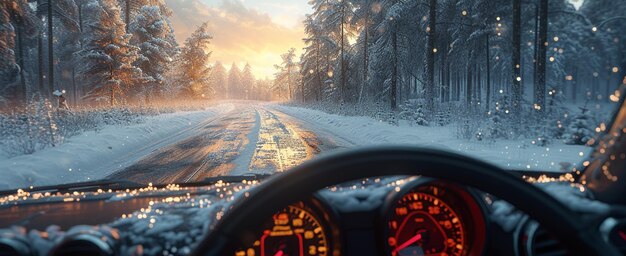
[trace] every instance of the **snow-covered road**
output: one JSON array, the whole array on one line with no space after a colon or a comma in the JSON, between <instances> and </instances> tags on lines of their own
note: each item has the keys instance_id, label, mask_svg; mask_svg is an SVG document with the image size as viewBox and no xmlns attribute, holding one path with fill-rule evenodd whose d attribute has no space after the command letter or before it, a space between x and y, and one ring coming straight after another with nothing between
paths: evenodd
<instances>
[{"instance_id":1,"label":"snow-covered road","mask_svg":"<svg viewBox=\"0 0 626 256\"><path fill-rule=\"evenodd\" d=\"M112 174L107 178L129 180L138 182L171 183L198 181L208 177L213 177L223 175L241 175L255 173L270 173L284 171L309 159L323 150L348 146L349 142L336 137L329 133L315 132L305 129L300 121L294 118L274 109L272 105L256 103L251 104L235 103L234 109L213 117L193 135L164 147L153 152L131 165Z\"/></svg>"},{"instance_id":2,"label":"snow-covered road","mask_svg":"<svg viewBox=\"0 0 626 256\"><path fill-rule=\"evenodd\" d=\"M582 146L573 146L556 143L550 147L533 146L523 141L500 141L493 143L460 140L455 138L453 127L394 126L368 117L349 117L329 114L315 110L255 102L227 102L197 112L182 112L148 118L145 123L123 127L107 127L98 132L90 132L76 137L61 146L40 151L34 154L0 160L0 172L5 178L0 181L0 189L56 184L100 179L105 178L129 180L144 183L176 183L202 180L207 177L277 172L284 171L316 155L331 152L335 149L366 145L389 144L405 144L441 148L467 154L499 165L505 168L524 169L559 170L560 162L577 163L586 156L590 148Z\"/></svg>"}]
</instances>

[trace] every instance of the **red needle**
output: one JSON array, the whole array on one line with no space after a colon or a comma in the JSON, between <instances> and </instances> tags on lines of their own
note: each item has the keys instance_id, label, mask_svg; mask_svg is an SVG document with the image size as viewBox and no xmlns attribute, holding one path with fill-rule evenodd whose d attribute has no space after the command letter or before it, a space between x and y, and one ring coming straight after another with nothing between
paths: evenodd
<instances>
[{"instance_id":1,"label":"red needle","mask_svg":"<svg viewBox=\"0 0 626 256\"><path fill-rule=\"evenodd\" d=\"M284 254L282 250L280 250L273 256L283 256Z\"/></svg>"},{"instance_id":2,"label":"red needle","mask_svg":"<svg viewBox=\"0 0 626 256\"><path fill-rule=\"evenodd\" d=\"M393 252L394 254L401 250L418 241L422 238L422 237L421 233L419 233L413 237L396 248Z\"/></svg>"}]
</instances>

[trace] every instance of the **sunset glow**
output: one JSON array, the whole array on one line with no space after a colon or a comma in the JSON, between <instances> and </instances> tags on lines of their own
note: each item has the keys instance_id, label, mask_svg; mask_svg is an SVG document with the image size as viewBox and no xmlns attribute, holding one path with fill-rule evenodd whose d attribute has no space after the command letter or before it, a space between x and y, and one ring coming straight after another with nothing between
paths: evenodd
<instances>
[{"instance_id":1,"label":"sunset glow","mask_svg":"<svg viewBox=\"0 0 626 256\"><path fill-rule=\"evenodd\" d=\"M287 1L283 0L255 1L223 0L219 1L199 0L166 0L168 6L173 10L172 23L178 42L182 45L186 39L197 26L204 22L209 22L209 30L213 37L210 51L212 51L211 62L219 61L228 68L234 62L241 68L248 62L253 68L255 76L259 79L266 78L272 78L275 71L273 65L280 62L280 55L292 47L296 48L298 56L303 45L304 32L302 22L304 15L309 10L306 1Z\"/></svg>"}]
</instances>

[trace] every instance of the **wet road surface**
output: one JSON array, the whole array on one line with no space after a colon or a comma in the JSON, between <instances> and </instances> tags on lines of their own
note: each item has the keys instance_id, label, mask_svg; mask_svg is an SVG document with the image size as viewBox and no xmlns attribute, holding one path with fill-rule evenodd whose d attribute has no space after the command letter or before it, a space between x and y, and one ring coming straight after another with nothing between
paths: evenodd
<instances>
[{"instance_id":1,"label":"wet road surface","mask_svg":"<svg viewBox=\"0 0 626 256\"><path fill-rule=\"evenodd\" d=\"M107 178L129 180L142 183L175 183L199 181L205 178L226 175L240 175L256 173L269 173L285 171L320 153L334 149L349 146L349 142L335 136L329 131L321 131L318 127L316 132L309 128L306 123L292 116L287 115L266 105L253 103L249 104L237 103L233 110L223 113L204 121L194 134L170 144L157 149L134 163L112 174Z\"/></svg>"}]
</instances>

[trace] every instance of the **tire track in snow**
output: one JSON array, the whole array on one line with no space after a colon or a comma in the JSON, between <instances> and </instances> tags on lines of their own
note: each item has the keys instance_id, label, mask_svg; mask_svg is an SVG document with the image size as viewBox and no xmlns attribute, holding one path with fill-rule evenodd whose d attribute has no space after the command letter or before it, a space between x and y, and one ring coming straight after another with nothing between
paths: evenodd
<instances>
[{"instance_id":1,"label":"tire track in snow","mask_svg":"<svg viewBox=\"0 0 626 256\"><path fill-rule=\"evenodd\" d=\"M341 148L348 148L357 145L356 143L344 137L334 133L326 128L318 125L306 120L297 118L277 109L272 108L273 112L282 119L292 124L297 129L299 133L303 135L304 140L312 147L318 147L319 153L333 150Z\"/></svg>"},{"instance_id":2,"label":"tire track in snow","mask_svg":"<svg viewBox=\"0 0 626 256\"><path fill-rule=\"evenodd\" d=\"M254 112L247 108L229 112L234 114L221 117L199 130L198 134L158 150L134 164L108 177L110 178L130 180L145 183L149 182L158 183L175 183L202 180L206 177L224 175L228 173L233 167L231 161L237 157L247 143L245 136L251 129L254 123Z\"/></svg>"},{"instance_id":3,"label":"tire track in snow","mask_svg":"<svg viewBox=\"0 0 626 256\"><path fill-rule=\"evenodd\" d=\"M183 129L173 134L149 143L139 148L126 153L126 154L113 162L104 166L100 166L95 172L99 172L114 169L124 169L135 163L151 153L160 149L176 143L187 138L196 135L193 133L214 122L220 118L233 112L234 108L232 104L225 104L227 105L224 109L218 108L212 111L213 115L202 121L189 127Z\"/></svg>"},{"instance_id":4,"label":"tire track in snow","mask_svg":"<svg viewBox=\"0 0 626 256\"><path fill-rule=\"evenodd\" d=\"M110 176L108 178L125 179L143 183L151 182L156 183L174 183L198 181L208 177L214 177L222 175L243 175L249 173L271 173L285 171L313 157L319 153L348 146L352 143L328 131L307 125L304 121L274 109L269 109L262 105L252 105L236 104L234 109L215 118L197 130L197 134L157 150L137 162Z\"/></svg>"},{"instance_id":5,"label":"tire track in snow","mask_svg":"<svg viewBox=\"0 0 626 256\"><path fill-rule=\"evenodd\" d=\"M245 146L243 150L239 154L232 162L234 165L233 169L230 171L229 175L242 175L248 172L252 161L253 157L259 138L259 132L261 124L261 118L259 112L259 110L255 108L254 110L255 116L255 120L254 125L250 131L246 136L247 141Z\"/></svg>"},{"instance_id":6,"label":"tire track in snow","mask_svg":"<svg viewBox=\"0 0 626 256\"><path fill-rule=\"evenodd\" d=\"M299 133L288 124L283 122L273 113L267 109L263 109L258 112L261 119L257 143L248 168L249 172L261 173L282 172L312 157L313 155L307 144L302 139Z\"/></svg>"}]
</instances>

